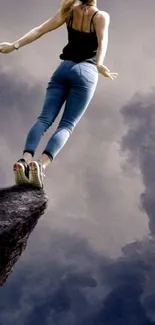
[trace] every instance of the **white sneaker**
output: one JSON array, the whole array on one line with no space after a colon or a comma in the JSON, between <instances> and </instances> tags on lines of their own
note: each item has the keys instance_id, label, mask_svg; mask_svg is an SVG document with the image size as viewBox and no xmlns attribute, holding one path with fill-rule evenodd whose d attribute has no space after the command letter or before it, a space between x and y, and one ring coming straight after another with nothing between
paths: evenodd
<instances>
[{"instance_id":1,"label":"white sneaker","mask_svg":"<svg viewBox=\"0 0 155 325\"><path fill-rule=\"evenodd\" d=\"M29 176L30 182L31 184L39 188L43 188L43 179L46 175L45 174L45 170L41 162L39 161L31 161L30 165L29 163L30 178Z\"/></svg>"},{"instance_id":2,"label":"white sneaker","mask_svg":"<svg viewBox=\"0 0 155 325\"><path fill-rule=\"evenodd\" d=\"M13 165L13 169L15 177L15 183L16 185L25 184L29 183L29 167L26 162L25 159L22 158L20 159Z\"/></svg>"}]
</instances>

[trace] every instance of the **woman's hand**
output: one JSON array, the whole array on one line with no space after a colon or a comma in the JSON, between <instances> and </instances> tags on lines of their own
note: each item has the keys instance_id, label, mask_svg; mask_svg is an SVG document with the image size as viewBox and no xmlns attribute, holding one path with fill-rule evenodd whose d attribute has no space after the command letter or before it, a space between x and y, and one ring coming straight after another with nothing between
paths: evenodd
<instances>
[{"instance_id":1,"label":"woman's hand","mask_svg":"<svg viewBox=\"0 0 155 325\"><path fill-rule=\"evenodd\" d=\"M98 69L99 73L103 75L104 77L109 78L112 80L116 79L118 75L118 73L116 73L110 72L110 71L106 66L102 65L98 67Z\"/></svg>"},{"instance_id":2,"label":"woman's hand","mask_svg":"<svg viewBox=\"0 0 155 325\"><path fill-rule=\"evenodd\" d=\"M1 53L5 54L13 52L15 49L12 43L4 42L2 43L0 43L0 53Z\"/></svg>"}]
</instances>

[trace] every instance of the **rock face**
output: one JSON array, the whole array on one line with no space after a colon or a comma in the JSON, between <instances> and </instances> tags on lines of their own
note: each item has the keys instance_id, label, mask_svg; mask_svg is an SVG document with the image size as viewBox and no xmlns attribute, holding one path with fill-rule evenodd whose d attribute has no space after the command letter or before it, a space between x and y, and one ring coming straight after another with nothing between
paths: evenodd
<instances>
[{"instance_id":1,"label":"rock face","mask_svg":"<svg viewBox=\"0 0 155 325\"><path fill-rule=\"evenodd\" d=\"M13 269L13 266L18 259L21 254L26 247L28 238L31 232L34 228L38 220L44 212L47 206L48 199L43 190L34 188L33 186L28 184L23 186L17 186L17 185L4 189L0 189L0 286L2 286Z\"/></svg>"}]
</instances>

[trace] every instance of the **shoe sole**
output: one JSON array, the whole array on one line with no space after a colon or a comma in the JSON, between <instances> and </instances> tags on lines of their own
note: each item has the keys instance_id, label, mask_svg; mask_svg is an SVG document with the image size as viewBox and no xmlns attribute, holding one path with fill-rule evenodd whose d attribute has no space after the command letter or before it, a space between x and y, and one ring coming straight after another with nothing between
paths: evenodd
<instances>
[{"instance_id":1,"label":"shoe sole","mask_svg":"<svg viewBox=\"0 0 155 325\"><path fill-rule=\"evenodd\" d=\"M29 164L30 172L30 183L35 186L39 188L43 188L43 184L40 177L40 171L39 164L37 162L33 161Z\"/></svg>"},{"instance_id":2,"label":"shoe sole","mask_svg":"<svg viewBox=\"0 0 155 325\"><path fill-rule=\"evenodd\" d=\"M25 174L25 170L23 165L21 164L23 163L17 163L19 162L16 163L13 165L13 169L15 177L15 182L17 185L21 184L25 184L29 183L29 181Z\"/></svg>"}]
</instances>

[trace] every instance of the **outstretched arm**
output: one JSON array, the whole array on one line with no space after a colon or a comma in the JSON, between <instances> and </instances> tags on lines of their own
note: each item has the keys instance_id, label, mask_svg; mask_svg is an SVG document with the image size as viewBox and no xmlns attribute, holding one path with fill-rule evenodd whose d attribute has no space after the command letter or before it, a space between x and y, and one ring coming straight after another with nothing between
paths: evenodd
<instances>
[{"instance_id":1,"label":"outstretched arm","mask_svg":"<svg viewBox=\"0 0 155 325\"><path fill-rule=\"evenodd\" d=\"M60 11L58 11L54 16L40 25L36 27L31 30L25 35L21 38L10 44L10 43L3 42L5 43L0 43L0 52L4 53L8 53L13 51L14 49L14 45L15 43L19 43L19 47L25 46L26 45L36 40L45 34L60 27L61 26L65 23L65 19L63 19L60 13Z\"/></svg>"},{"instance_id":2,"label":"outstretched arm","mask_svg":"<svg viewBox=\"0 0 155 325\"><path fill-rule=\"evenodd\" d=\"M20 46L20 47L28 44L34 41L42 36L47 33L58 28L65 23L65 20L63 20L60 14L60 11L58 11L54 16L37 27L33 29L24 36L15 42L19 42Z\"/></svg>"}]
</instances>

